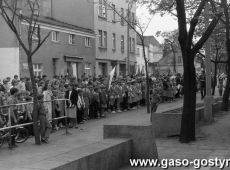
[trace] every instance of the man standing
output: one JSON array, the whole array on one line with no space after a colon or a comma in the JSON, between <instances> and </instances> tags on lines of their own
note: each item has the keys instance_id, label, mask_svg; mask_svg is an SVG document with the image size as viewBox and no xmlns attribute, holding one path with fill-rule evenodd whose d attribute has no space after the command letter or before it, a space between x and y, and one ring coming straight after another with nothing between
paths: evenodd
<instances>
[{"instance_id":1,"label":"man standing","mask_svg":"<svg viewBox=\"0 0 230 170\"><path fill-rule=\"evenodd\" d=\"M201 97L201 101L203 99L206 94L206 80L205 73L206 72L202 71L200 76L199 77L200 87Z\"/></svg>"}]
</instances>

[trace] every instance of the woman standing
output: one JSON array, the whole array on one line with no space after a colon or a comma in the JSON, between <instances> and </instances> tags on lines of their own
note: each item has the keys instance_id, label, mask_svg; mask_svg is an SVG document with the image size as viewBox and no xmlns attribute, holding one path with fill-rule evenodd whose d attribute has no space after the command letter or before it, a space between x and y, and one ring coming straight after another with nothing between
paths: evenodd
<instances>
[{"instance_id":1,"label":"woman standing","mask_svg":"<svg viewBox=\"0 0 230 170\"><path fill-rule=\"evenodd\" d=\"M47 117L49 121L52 121L52 100L51 102L53 95L51 87L51 84L48 84L48 85L44 87L43 91L44 99L43 98L44 102L44 105L47 110L48 110Z\"/></svg>"}]
</instances>

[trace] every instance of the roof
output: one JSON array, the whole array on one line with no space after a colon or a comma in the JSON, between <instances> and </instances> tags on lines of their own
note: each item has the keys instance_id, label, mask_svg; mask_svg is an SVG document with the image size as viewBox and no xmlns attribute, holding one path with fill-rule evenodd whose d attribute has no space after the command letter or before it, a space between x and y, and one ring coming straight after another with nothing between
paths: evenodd
<instances>
[{"instance_id":1,"label":"roof","mask_svg":"<svg viewBox=\"0 0 230 170\"><path fill-rule=\"evenodd\" d=\"M161 46L159 42L158 42L154 36L144 36L145 43L144 41L145 46L149 46L149 44L153 44L151 45L159 47ZM137 36L136 40L137 38L137 43L138 45L142 45L142 43L140 38L137 34L136 38Z\"/></svg>"},{"instance_id":2,"label":"roof","mask_svg":"<svg viewBox=\"0 0 230 170\"><path fill-rule=\"evenodd\" d=\"M89 33L94 34L94 30L88 28L84 28L76 25L71 25L73 24L66 23L62 21L60 21L50 17L39 17L38 22L45 23L43 24L48 24L52 25L66 28L80 31Z\"/></svg>"},{"instance_id":3,"label":"roof","mask_svg":"<svg viewBox=\"0 0 230 170\"><path fill-rule=\"evenodd\" d=\"M154 46L160 47L160 43L158 42L154 36L144 36L145 39L145 43L149 45L150 44L152 44Z\"/></svg>"}]
</instances>

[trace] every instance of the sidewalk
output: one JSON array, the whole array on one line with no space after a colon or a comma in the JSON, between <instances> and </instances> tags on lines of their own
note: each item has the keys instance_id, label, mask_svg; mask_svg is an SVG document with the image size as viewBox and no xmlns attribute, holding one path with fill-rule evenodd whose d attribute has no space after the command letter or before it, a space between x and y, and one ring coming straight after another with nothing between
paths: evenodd
<instances>
[{"instance_id":1,"label":"sidewalk","mask_svg":"<svg viewBox=\"0 0 230 170\"><path fill-rule=\"evenodd\" d=\"M221 112L216 115L212 124L202 126L197 129L197 141L187 144L183 144L179 143L178 138L171 138L157 139L156 143L157 143L158 154L160 159L186 159L190 160L199 159L215 159L216 157L220 159L224 159L225 158L230 159L230 112ZM126 167L119 170L142 170L147 169L158 170L162 170L162 168L138 168ZM167 168L170 170L194 170L196 169L192 166L188 167L181 167ZM202 167L201 170L219 170L219 168L215 167ZM230 167L227 167L223 169L230 169Z\"/></svg>"},{"instance_id":2,"label":"sidewalk","mask_svg":"<svg viewBox=\"0 0 230 170\"><path fill-rule=\"evenodd\" d=\"M70 129L71 135L64 135L65 131L61 130L57 132L51 134L50 143L48 144L43 144L39 146L34 145L34 139L32 138L28 140L24 143L19 145L16 149L10 150L9 151L7 143L0 149L0 170L20 169L20 167L30 164L34 164L47 158L53 157L60 154L68 152L74 149L88 145L103 140L103 125L108 124L119 121L128 120L131 118L136 120L140 122L144 119L146 120L150 119L150 114L146 114L146 107L141 107L140 109L134 110L129 111L121 113L111 114L105 119L91 120L84 124L79 126L79 129ZM171 142L178 143L176 139L163 139L157 141L158 148L160 156L163 157L177 152L177 150L172 151L168 154L169 150L165 148L172 147ZM173 108L176 106L182 105L182 99L179 99L174 102L170 103L164 103L159 105L158 111L162 111L166 109ZM200 98L199 94L197 98ZM175 149L174 145L172 149ZM177 146L180 147L180 145Z\"/></svg>"}]
</instances>

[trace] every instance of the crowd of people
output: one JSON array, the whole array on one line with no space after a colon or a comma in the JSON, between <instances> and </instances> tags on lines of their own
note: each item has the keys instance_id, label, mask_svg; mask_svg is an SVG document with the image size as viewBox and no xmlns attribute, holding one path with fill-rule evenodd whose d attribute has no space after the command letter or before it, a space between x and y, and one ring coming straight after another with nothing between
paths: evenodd
<instances>
[{"instance_id":1,"label":"crowd of people","mask_svg":"<svg viewBox=\"0 0 230 170\"><path fill-rule=\"evenodd\" d=\"M64 119L55 120L54 118L62 117L65 116L65 110L68 118L68 128L78 128L78 125L86 122L90 119L94 119L105 118L110 113L118 113L132 109L136 109L146 104L146 80L144 76L115 77L110 85L109 82L109 78L105 76L99 76L98 78L82 76L81 80L70 76L55 76L49 80L47 76L43 75L42 77L36 77L35 79L38 96L38 100L44 102L39 102L38 111L38 117L41 123L41 138L42 142L48 143L49 135L50 131L54 131L66 126ZM19 78L16 74L13 79L9 77L5 78L0 85L0 113L7 113L7 110L3 106L21 103L29 103L24 105L15 106L11 108L12 125L18 124L17 116L18 112L25 112L25 122L32 122L33 110L32 98L33 90L30 78ZM161 102L171 102L182 95L183 95L183 77L179 74L175 76L160 75L159 77L150 76L150 99L152 107L151 111L156 111L157 104ZM0 128L3 123L0 116ZM31 135L33 134L32 126L30 129Z\"/></svg>"}]
</instances>

